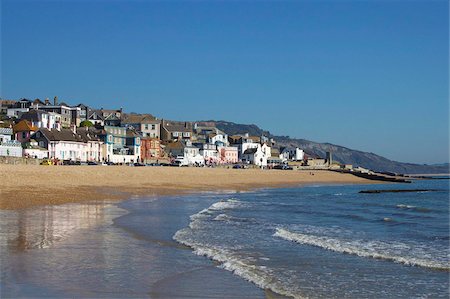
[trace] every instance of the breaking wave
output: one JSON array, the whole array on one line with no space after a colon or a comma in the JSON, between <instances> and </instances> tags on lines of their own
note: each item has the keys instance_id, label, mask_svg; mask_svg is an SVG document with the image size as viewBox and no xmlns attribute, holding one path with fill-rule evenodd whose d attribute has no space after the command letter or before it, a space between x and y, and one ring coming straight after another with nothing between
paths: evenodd
<instances>
[{"instance_id":1,"label":"breaking wave","mask_svg":"<svg viewBox=\"0 0 450 299\"><path fill-rule=\"evenodd\" d=\"M232 250L211 245L198 243L191 239L190 236L191 231L188 229L182 229L175 234L173 238L176 241L193 249L193 252L198 255L207 257L215 261L221 263L219 267L229 271L238 276L253 283L259 287L265 289L270 289L279 294L299 299L304 298L291 289L273 275L270 268L253 264L253 260L250 258L242 258Z\"/></svg>"},{"instance_id":2,"label":"breaking wave","mask_svg":"<svg viewBox=\"0 0 450 299\"><path fill-rule=\"evenodd\" d=\"M417 266L439 270L450 271L450 266L447 258L441 257L444 261L432 259L436 253L432 254L428 253L423 250L415 249L410 245L398 242L394 243L390 243L379 241L355 240L343 240L329 237L304 234L295 232L291 232L282 228L277 228L274 236L301 244L314 246L340 253L355 255L362 257L386 260L410 266ZM412 251L419 251L414 255L406 256Z\"/></svg>"}]
</instances>

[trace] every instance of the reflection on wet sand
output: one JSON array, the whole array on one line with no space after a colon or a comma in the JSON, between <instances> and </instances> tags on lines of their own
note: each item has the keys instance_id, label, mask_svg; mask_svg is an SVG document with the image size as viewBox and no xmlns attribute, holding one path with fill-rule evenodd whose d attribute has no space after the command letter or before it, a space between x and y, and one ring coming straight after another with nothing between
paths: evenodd
<instances>
[{"instance_id":1,"label":"reflection on wet sand","mask_svg":"<svg viewBox=\"0 0 450 299\"><path fill-rule=\"evenodd\" d=\"M40 209L9 211L1 211L2 221L2 231L0 235L0 244L7 246L9 251L14 252L19 252L36 248L46 248L51 247L54 243L66 239L77 230L93 228L92 227L104 222L104 205L94 204L79 204L75 205L47 206Z\"/></svg>"},{"instance_id":2,"label":"reflection on wet sand","mask_svg":"<svg viewBox=\"0 0 450 299\"><path fill-rule=\"evenodd\" d=\"M263 298L264 294L262 290L230 273L217 268L209 260L193 255L191 251L173 244L172 237L175 232L189 223L189 215L210 205L215 198L205 201L196 196L167 200L141 199L122 203L120 207L109 204L89 205L77 204L43 207L39 209L16 211L0 211L0 249L1 279L0 298L46 298L50 297L63 298L135 298L154 297L167 298L191 296L191 298L203 297L230 298Z\"/></svg>"}]
</instances>

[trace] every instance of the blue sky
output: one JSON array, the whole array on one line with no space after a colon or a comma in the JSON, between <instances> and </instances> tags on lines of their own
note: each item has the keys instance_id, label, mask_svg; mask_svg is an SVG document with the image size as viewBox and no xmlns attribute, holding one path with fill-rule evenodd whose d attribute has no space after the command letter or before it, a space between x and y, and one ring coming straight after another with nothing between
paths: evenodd
<instances>
[{"instance_id":1,"label":"blue sky","mask_svg":"<svg viewBox=\"0 0 450 299\"><path fill-rule=\"evenodd\" d=\"M114 108L122 107L129 112L147 112L159 117L181 120L200 120L213 119L256 124L277 134L342 145L352 148L376 153L397 161L423 163L440 163L449 161L449 45L448 1L189 1L41 1L1 0L1 97L6 99L55 97L72 104L84 103L95 107Z\"/></svg>"}]
</instances>

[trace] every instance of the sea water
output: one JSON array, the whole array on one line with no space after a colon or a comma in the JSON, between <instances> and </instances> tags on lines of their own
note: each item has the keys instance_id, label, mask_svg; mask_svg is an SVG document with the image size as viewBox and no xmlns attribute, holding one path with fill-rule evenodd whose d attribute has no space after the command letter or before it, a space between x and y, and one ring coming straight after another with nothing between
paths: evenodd
<instances>
[{"instance_id":1,"label":"sea water","mask_svg":"<svg viewBox=\"0 0 450 299\"><path fill-rule=\"evenodd\" d=\"M195 254L207 257L218 262L219 266L261 287L288 296L301 298L449 298L449 180L425 180L406 184L334 186L314 186L298 188L272 189L236 194L216 202L191 216L189 226L178 231L174 236L175 240L192 248ZM363 194L358 191L368 189L432 189L438 191L420 192Z\"/></svg>"},{"instance_id":2,"label":"sea water","mask_svg":"<svg viewBox=\"0 0 450 299\"><path fill-rule=\"evenodd\" d=\"M87 298L274 298L280 295L302 298L449 298L449 185L447 180L426 180L409 184L317 186L277 189L262 189L249 192L213 192L179 196L139 198L121 202L60 205L13 211L0 211L0 263L1 267L0 298L32 297ZM441 191L404 193L362 194L358 191L369 189L433 189Z\"/></svg>"}]
</instances>

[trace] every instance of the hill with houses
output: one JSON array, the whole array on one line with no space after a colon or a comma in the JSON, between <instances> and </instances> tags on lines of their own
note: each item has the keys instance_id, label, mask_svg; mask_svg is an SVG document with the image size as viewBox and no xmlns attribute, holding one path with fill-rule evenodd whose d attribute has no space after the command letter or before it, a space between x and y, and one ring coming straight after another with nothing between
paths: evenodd
<instances>
[{"instance_id":1,"label":"hill with houses","mask_svg":"<svg viewBox=\"0 0 450 299\"><path fill-rule=\"evenodd\" d=\"M200 123L205 125L214 126L230 135L249 133L251 135L259 136L263 135L274 139L279 147L298 147L304 150L307 155L324 158L327 152L331 152L333 156L333 160L343 164L350 164L378 171L400 173L410 174L449 173L449 164L447 163L436 165L425 165L393 161L376 154L347 148L343 146L327 143L322 143L301 139L291 138L288 136L277 136L272 134L267 130L262 129L254 124L239 124L227 121L201 121Z\"/></svg>"},{"instance_id":2,"label":"hill with houses","mask_svg":"<svg viewBox=\"0 0 450 299\"><path fill-rule=\"evenodd\" d=\"M224 121L199 121L193 122L162 119L150 114L127 113L121 109L99 109L82 104L72 105L55 97L53 101L36 99L0 100L0 156L7 156L40 159L51 159L51 163L62 164L66 163L159 164L163 160L173 166L211 166L239 164L244 167L278 168L283 169L289 168L289 164L307 169L336 169L401 173L449 173L449 165L422 165L392 161L381 156L328 143L320 143L307 140L274 135L254 124L248 125Z\"/></svg>"}]
</instances>

